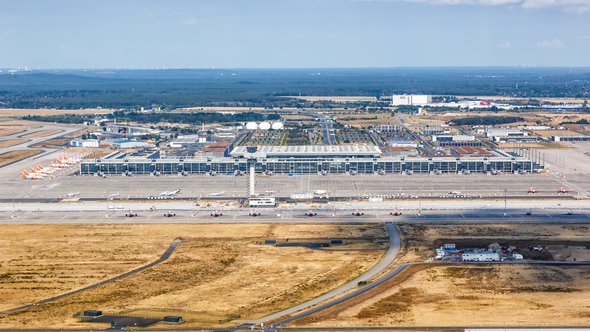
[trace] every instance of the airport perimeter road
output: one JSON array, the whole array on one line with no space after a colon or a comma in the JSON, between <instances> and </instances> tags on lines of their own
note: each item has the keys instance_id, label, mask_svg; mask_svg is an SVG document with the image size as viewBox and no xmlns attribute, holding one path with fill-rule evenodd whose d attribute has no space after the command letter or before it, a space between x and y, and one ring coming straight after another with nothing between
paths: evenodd
<instances>
[{"instance_id":1,"label":"airport perimeter road","mask_svg":"<svg viewBox=\"0 0 590 332\"><path fill-rule=\"evenodd\" d=\"M408 267L416 265L427 264L434 266L440 265L440 263L433 263L416 262L412 263L404 263L399 265L393 270L367 286L358 289L353 292L349 293L342 297L302 312L274 323L266 328L264 329L270 331L275 330L281 326L302 318L312 315L352 299L392 279L407 269ZM521 261L489 262L450 262L450 264L473 265L530 265L559 266L590 266L590 261L534 261L525 260ZM310 328L312 331L314 328Z\"/></svg>"},{"instance_id":2,"label":"airport perimeter road","mask_svg":"<svg viewBox=\"0 0 590 332\"><path fill-rule=\"evenodd\" d=\"M150 263L114 277L108 279L98 283L94 284L63 294L42 300L29 304L15 308L3 311L0 311L0 315L8 314L28 309L34 306L56 301L79 293L105 285L145 270L150 268L167 260L183 241L176 238L160 258Z\"/></svg>"},{"instance_id":3,"label":"airport perimeter road","mask_svg":"<svg viewBox=\"0 0 590 332\"><path fill-rule=\"evenodd\" d=\"M252 324L259 324L278 319L285 316L293 314L335 297L350 290L357 288L360 281L367 281L381 272L394 261L398 254L401 247L401 241L397 227L392 223L386 223L386 227L389 234L390 245L386 254L379 263L363 274L355 279L331 291L311 300L273 314L251 321Z\"/></svg>"}]
</instances>

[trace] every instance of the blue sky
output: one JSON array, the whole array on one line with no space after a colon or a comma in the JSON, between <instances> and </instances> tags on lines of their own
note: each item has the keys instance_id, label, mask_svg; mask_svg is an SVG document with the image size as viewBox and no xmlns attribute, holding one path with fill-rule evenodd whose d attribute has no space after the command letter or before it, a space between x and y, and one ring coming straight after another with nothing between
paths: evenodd
<instances>
[{"instance_id":1,"label":"blue sky","mask_svg":"<svg viewBox=\"0 0 590 332\"><path fill-rule=\"evenodd\" d=\"M0 0L0 68L24 67L37 68L251 68L452 66L590 66L590 0L160 0L35 0Z\"/></svg>"}]
</instances>

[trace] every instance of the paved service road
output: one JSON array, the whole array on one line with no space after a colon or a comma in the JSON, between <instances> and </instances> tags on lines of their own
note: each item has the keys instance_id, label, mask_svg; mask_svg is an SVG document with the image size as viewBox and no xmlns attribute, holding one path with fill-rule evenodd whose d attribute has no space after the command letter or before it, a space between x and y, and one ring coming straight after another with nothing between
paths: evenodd
<instances>
[{"instance_id":1,"label":"paved service road","mask_svg":"<svg viewBox=\"0 0 590 332\"><path fill-rule=\"evenodd\" d=\"M50 298L44 299L34 303L29 304L19 307L3 311L0 312L0 315L13 313L19 311L28 309L33 306L56 301L76 294L108 284L145 270L163 262L169 259L172 254L183 241L176 238L173 242L165 252L160 258L150 263L127 272L95 284L90 285L80 289L56 296Z\"/></svg>"},{"instance_id":2,"label":"paved service road","mask_svg":"<svg viewBox=\"0 0 590 332\"><path fill-rule=\"evenodd\" d=\"M251 323L257 324L275 320L285 316L290 315L325 301L350 290L357 288L360 281L367 281L381 272L394 261L398 254L401 246L401 243L398 230L395 224L391 223L386 223L385 225L389 234L390 245L386 254L380 262L362 275L336 289L311 300L295 306L273 314L251 321Z\"/></svg>"},{"instance_id":3,"label":"paved service road","mask_svg":"<svg viewBox=\"0 0 590 332\"><path fill-rule=\"evenodd\" d=\"M269 330L274 330L279 327L294 321L314 314L342 303L360 295L386 282L395 277L404 271L409 267L415 265L428 264L434 266L438 265L440 263L434 263L415 262L411 263L404 263L399 265L393 270L367 286L359 289L344 296L324 304L299 313L293 316L284 319L275 323L267 328ZM509 264L514 265L521 264L525 265L564 266L590 266L590 261L539 261L523 260L521 261L487 262L450 262L451 264L472 265L500 265Z\"/></svg>"}]
</instances>

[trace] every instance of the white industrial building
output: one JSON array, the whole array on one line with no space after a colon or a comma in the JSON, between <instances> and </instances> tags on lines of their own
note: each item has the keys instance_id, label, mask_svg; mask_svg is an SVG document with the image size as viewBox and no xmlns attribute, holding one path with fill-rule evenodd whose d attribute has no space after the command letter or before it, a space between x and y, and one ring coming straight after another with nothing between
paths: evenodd
<instances>
[{"instance_id":1,"label":"white industrial building","mask_svg":"<svg viewBox=\"0 0 590 332\"><path fill-rule=\"evenodd\" d=\"M84 140L80 139L75 139L71 141L70 142L70 146L77 147L94 148L98 148L99 146L99 141L96 139L88 139Z\"/></svg>"},{"instance_id":2,"label":"white industrial building","mask_svg":"<svg viewBox=\"0 0 590 332\"><path fill-rule=\"evenodd\" d=\"M455 142L460 141L475 141L475 137L470 135L434 135L432 136L432 140L433 142L446 141L451 141Z\"/></svg>"},{"instance_id":3,"label":"white industrial building","mask_svg":"<svg viewBox=\"0 0 590 332\"><path fill-rule=\"evenodd\" d=\"M430 104L432 101L432 96L428 95L392 95L392 106L401 106L405 105L412 106L421 106Z\"/></svg>"},{"instance_id":4,"label":"white industrial building","mask_svg":"<svg viewBox=\"0 0 590 332\"><path fill-rule=\"evenodd\" d=\"M466 252L462 254L462 260L465 261L483 262L496 261L500 261L500 254L496 252L490 251L482 251L480 252Z\"/></svg>"}]
</instances>

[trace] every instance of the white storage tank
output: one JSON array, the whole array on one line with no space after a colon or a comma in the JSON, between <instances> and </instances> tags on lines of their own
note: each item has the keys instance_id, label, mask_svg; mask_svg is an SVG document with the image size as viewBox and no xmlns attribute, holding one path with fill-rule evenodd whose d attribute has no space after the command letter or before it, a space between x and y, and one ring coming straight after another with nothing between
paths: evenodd
<instances>
[{"instance_id":1,"label":"white storage tank","mask_svg":"<svg viewBox=\"0 0 590 332\"><path fill-rule=\"evenodd\" d=\"M272 129L275 130L279 130L283 128L284 126L285 125L281 122L273 122L271 126Z\"/></svg>"},{"instance_id":2,"label":"white storage tank","mask_svg":"<svg viewBox=\"0 0 590 332\"><path fill-rule=\"evenodd\" d=\"M258 129L258 124L255 122L248 122L246 125L246 129L249 130L254 130Z\"/></svg>"}]
</instances>

